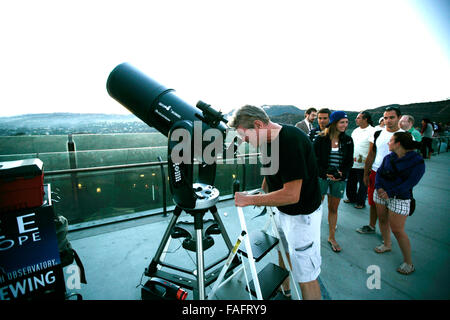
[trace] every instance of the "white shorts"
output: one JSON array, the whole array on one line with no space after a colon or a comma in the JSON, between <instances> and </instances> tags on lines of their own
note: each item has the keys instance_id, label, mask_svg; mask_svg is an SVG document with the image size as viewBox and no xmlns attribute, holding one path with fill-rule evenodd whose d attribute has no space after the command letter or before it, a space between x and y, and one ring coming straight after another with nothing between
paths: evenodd
<instances>
[{"instance_id":1,"label":"white shorts","mask_svg":"<svg viewBox=\"0 0 450 320\"><path fill-rule=\"evenodd\" d=\"M281 240L285 249L289 253L292 265L292 271L296 281L303 283L316 280L320 273L321 260L320 245L321 240L320 235L320 228L322 217L322 205L315 211L308 215L299 215L293 216L282 213L274 207L273 210L275 214L277 225Z\"/></svg>"}]
</instances>

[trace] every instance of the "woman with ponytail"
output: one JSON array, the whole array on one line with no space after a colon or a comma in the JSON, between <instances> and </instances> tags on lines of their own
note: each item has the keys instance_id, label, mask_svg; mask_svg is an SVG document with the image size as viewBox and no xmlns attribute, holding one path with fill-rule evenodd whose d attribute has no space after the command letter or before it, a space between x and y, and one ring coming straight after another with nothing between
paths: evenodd
<instances>
[{"instance_id":1,"label":"woman with ponytail","mask_svg":"<svg viewBox=\"0 0 450 320\"><path fill-rule=\"evenodd\" d=\"M379 220L379 224L384 243L375 248L376 253L383 253L391 250L390 228L395 236L402 252L404 261L397 270L398 272L406 275L414 272L415 268L412 262L410 242L404 228L406 219L410 214L413 187L419 182L425 171L425 165L422 157L415 151L421 144L414 140L409 132L396 132L391 138L388 145L391 153L386 156L377 172L375 183L374 201L375 201Z\"/></svg>"}]
</instances>

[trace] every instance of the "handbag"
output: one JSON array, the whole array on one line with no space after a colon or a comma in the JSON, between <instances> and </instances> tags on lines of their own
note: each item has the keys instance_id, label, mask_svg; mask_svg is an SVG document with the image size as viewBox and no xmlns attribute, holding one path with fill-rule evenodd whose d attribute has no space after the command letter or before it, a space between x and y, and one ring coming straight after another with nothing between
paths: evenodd
<instances>
[{"instance_id":1,"label":"handbag","mask_svg":"<svg viewBox=\"0 0 450 320\"><path fill-rule=\"evenodd\" d=\"M410 207L409 216L412 216L413 212L414 213L416 206L416 201L413 196L412 196L410 204ZM412 191L411 189L411 193L412 195Z\"/></svg>"}]
</instances>

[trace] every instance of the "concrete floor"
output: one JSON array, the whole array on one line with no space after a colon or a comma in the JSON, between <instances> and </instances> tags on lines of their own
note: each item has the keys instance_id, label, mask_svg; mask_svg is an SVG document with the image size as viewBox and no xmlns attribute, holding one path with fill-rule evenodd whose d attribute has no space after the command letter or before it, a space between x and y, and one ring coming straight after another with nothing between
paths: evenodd
<instances>
[{"instance_id":1,"label":"concrete floor","mask_svg":"<svg viewBox=\"0 0 450 320\"><path fill-rule=\"evenodd\" d=\"M402 255L394 236L392 251L381 255L374 252L373 248L381 242L381 237L378 227L376 234L364 235L357 233L355 229L369 222L369 207L359 210L348 204L341 202L338 212L338 225L336 238L342 248L342 253L333 253L327 242L328 235L327 208L323 209L321 232L322 271L319 277L323 299L338 300L384 300L439 299L448 300L450 296L449 252L450 240L449 226L450 222L449 210L450 206L450 153L443 153L425 161L427 171L419 184L413 191L417 202L416 211L413 216L408 218L405 228L411 242L413 259L416 269L413 274L406 276L396 273L396 269L402 261ZM166 218L161 216L144 218L88 229L69 232L69 239L82 260L86 271L87 283L78 288L68 289L69 292L80 293L85 300L138 300L142 297L139 285L145 283L146 278L143 273L153 257L170 219L170 215ZM232 201L218 202L218 211L233 244L240 232L240 226L235 208ZM248 293L244 289L246 279L242 276L237 276L218 291L215 299L249 299ZM172 263L195 268L195 255L181 248L181 239L173 239L166 260ZM249 231L262 229L268 219L267 215L253 219L262 209L248 207L244 210ZM216 244L205 252L205 264L226 254L225 245L221 237L215 235ZM257 266L259 270L268 262L277 262L276 250L272 250ZM380 285L370 289L375 284L374 277L379 273ZM178 221L187 220L191 217L182 215ZM190 291L187 299L193 299ZM66 268L66 279L70 276ZM210 218L209 214L204 218Z\"/></svg>"}]
</instances>

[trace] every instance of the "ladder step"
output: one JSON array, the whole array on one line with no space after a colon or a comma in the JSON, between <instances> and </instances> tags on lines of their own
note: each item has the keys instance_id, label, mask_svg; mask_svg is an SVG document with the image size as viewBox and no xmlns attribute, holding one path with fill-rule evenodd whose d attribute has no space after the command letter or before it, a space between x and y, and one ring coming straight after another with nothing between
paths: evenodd
<instances>
[{"instance_id":1,"label":"ladder step","mask_svg":"<svg viewBox=\"0 0 450 320\"><path fill-rule=\"evenodd\" d=\"M272 298L276 295L278 289L286 278L289 276L289 272L286 270L272 263L268 263L258 274L258 278L260 285L262 296L264 300L268 300ZM254 281L253 280L249 283L251 295L256 296Z\"/></svg>"},{"instance_id":2,"label":"ladder step","mask_svg":"<svg viewBox=\"0 0 450 320\"><path fill-rule=\"evenodd\" d=\"M260 261L265 255L279 243L279 239L276 238L268 234L263 231L254 231L249 234L253 256L256 262ZM245 246L241 246L239 250L244 256L248 258Z\"/></svg>"},{"instance_id":3,"label":"ladder step","mask_svg":"<svg viewBox=\"0 0 450 320\"><path fill-rule=\"evenodd\" d=\"M182 287L186 289L191 290L197 288L197 279L192 277L187 277L180 274L170 273L162 270L158 270L153 273L146 273L145 275L149 277L155 277L163 279L169 281ZM224 264L220 263L221 266L218 267L212 271L204 274L204 283L206 287L212 284L218 277L222 269ZM225 278L229 277L233 272L235 268L241 265L240 259L236 256L232 261L226 273Z\"/></svg>"}]
</instances>

